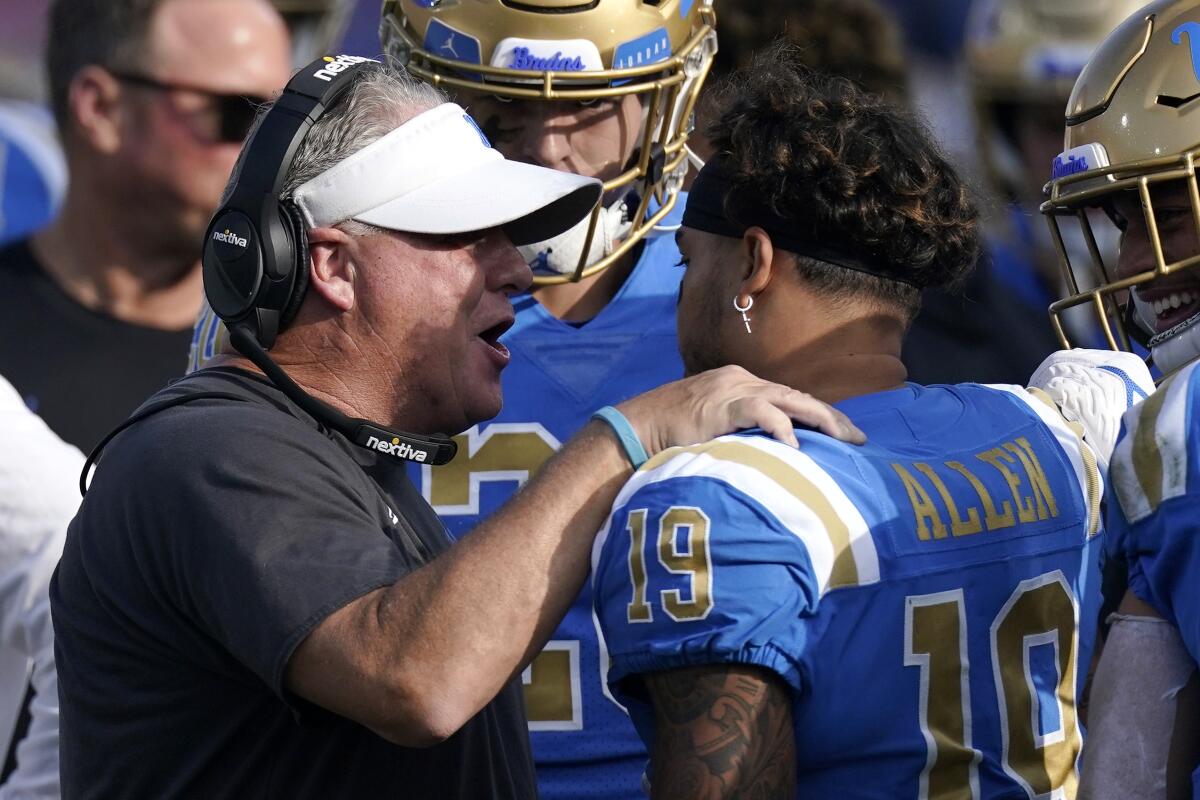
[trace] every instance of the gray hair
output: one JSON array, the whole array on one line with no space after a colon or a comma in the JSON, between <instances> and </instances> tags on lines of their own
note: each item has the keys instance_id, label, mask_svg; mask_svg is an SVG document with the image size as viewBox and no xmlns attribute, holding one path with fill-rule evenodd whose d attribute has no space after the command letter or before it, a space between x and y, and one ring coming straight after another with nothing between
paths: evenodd
<instances>
[{"instance_id":1,"label":"gray hair","mask_svg":"<svg viewBox=\"0 0 1200 800\"><path fill-rule=\"evenodd\" d=\"M290 200L297 188L381 138L413 117L446 102L447 96L438 89L415 79L400 67L381 65L369 65L360 72L354 83L312 126L296 150L280 191L280 200ZM338 225L354 236L377 230L372 226L353 221L344 221ZM227 200L241 172L241 160L247 152L244 147L225 192L223 203ZM260 112L254 126L255 131L269 109L268 103Z\"/></svg>"}]
</instances>

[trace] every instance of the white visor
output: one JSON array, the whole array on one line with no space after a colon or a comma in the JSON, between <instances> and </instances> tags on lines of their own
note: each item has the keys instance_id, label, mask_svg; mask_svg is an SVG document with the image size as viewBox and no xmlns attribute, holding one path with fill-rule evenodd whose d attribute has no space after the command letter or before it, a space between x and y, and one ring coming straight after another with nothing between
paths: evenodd
<instances>
[{"instance_id":1,"label":"white visor","mask_svg":"<svg viewBox=\"0 0 1200 800\"><path fill-rule=\"evenodd\" d=\"M570 229L590 213L600 198L602 184L595 179L509 160L492 148L478 126L460 106L448 102L418 115L296 189L293 199L309 228L327 226L351 219L388 229L419 234L452 234L502 227L514 244L521 245L548 239Z\"/></svg>"}]
</instances>

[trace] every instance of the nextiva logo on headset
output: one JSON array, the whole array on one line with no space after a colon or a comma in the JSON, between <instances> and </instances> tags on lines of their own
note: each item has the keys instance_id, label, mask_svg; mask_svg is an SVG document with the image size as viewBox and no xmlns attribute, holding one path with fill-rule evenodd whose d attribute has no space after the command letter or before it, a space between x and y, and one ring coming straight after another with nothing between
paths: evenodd
<instances>
[{"instance_id":1,"label":"nextiva logo on headset","mask_svg":"<svg viewBox=\"0 0 1200 800\"><path fill-rule=\"evenodd\" d=\"M247 327L264 350L271 347L279 330L286 326L297 312L307 287L308 256L304 225L295 207L278 199L294 153L313 123L351 86L362 69L378 63L370 59L346 55L322 57L297 72L246 141L236 177L225 204L215 214L206 235L202 261L205 291L214 312L232 329L236 324Z\"/></svg>"},{"instance_id":2,"label":"nextiva logo on headset","mask_svg":"<svg viewBox=\"0 0 1200 800\"><path fill-rule=\"evenodd\" d=\"M357 56L345 55L340 55L336 57L328 56L323 57L324 65L312 73L312 77L323 81L330 82L340 73L358 64L371 61L372 59Z\"/></svg>"},{"instance_id":3,"label":"nextiva logo on headset","mask_svg":"<svg viewBox=\"0 0 1200 800\"><path fill-rule=\"evenodd\" d=\"M338 431L357 445L394 458L438 465L450 461L457 449L452 439L442 435L427 436L392 430L366 420L350 418L304 392L267 354L278 333L290 323L300 308L307 288L309 264L305 224L297 207L279 197L293 157L311 126L352 86L360 73L379 64L375 60L354 56L325 56L297 72L246 142L235 181L224 205L216 212L206 234L202 259L205 292L210 306L229 328L229 341L295 403L327 427Z\"/></svg>"},{"instance_id":4,"label":"nextiva logo on headset","mask_svg":"<svg viewBox=\"0 0 1200 800\"><path fill-rule=\"evenodd\" d=\"M374 436L370 436L365 443L368 448L389 454L405 460L411 460L423 463L426 459L426 452L416 451L397 437L393 437L390 441L382 440Z\"/></svg>"},{"instance_id":5,"label":"nextiva logo on headset","mask_svg":"<svg viewBox=\"0 0 1200 800\"><path fill-rule=\"evenodd\" d=\"M248 239L236 235L227 229L223 232L214 232L211 238L215 241L221 242L238 246L240 248L245 248L248 243Z\"/></svg>"},{"instance_id":6,"label":"nextiva logo on headset","mask_svg":"<svg viewBox=\"0 0 1200 800\"><path fill-rule=\"evenodd\" d=\"M235 217L230 220L230 224L222 229L212 230L209 239L210 245L219 251L220 257L224 260L235 259L241 256L249 245L254 233L246 220Z\"/></svg>"}]
</instances>

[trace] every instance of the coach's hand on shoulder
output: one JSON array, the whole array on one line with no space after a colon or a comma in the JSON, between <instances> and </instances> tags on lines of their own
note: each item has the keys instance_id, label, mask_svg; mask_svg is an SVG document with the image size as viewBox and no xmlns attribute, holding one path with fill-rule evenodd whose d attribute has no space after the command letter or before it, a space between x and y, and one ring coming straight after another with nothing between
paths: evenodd
<instances>
[{"instance_id":1,"label":"coach's hand on shoulder","mask_svg":"<svg viewBox=\"0 0 1200 800\"><path fill-rule=\"evenodd\" d=\"M739 366L725 366L668 384L622 403L617 408L628 418L650 456L670 447L695 444L741 429L759 427L778 440L792 446L798 446L793 427L793 421L846 442L861 444L866 441L865 434L837 409L803 392L758 378Z\"/></svg>"}]
</instances>

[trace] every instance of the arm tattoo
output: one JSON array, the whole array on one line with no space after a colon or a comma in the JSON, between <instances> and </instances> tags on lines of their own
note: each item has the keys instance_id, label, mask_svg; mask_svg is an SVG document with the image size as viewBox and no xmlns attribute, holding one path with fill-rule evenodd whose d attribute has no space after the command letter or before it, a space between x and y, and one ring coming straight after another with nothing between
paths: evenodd
<instances>
[{"instance_id":1,"label":"arm tattoo","mask_svg":"<svg viewBox=\"0 0 1200 800\"><path fill-rule=\"evenodd\" d=\"M795 746L789 690L777 675L761 668L741 665L715 665L648 674L644 679L655 711L656 735L652 756L652 797L676 800L783 800L795 796Z\"/></svg>"}]
</instances>

